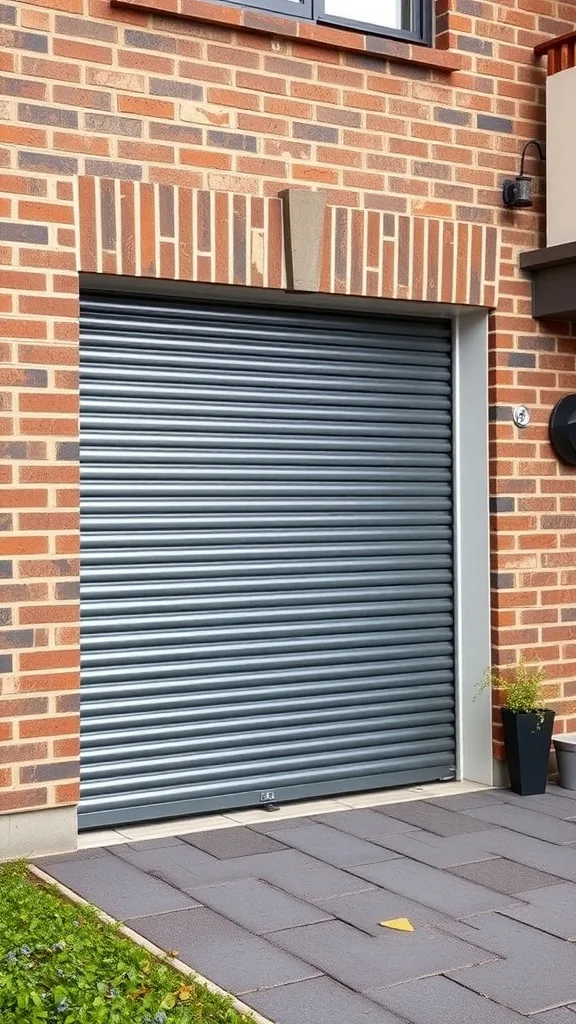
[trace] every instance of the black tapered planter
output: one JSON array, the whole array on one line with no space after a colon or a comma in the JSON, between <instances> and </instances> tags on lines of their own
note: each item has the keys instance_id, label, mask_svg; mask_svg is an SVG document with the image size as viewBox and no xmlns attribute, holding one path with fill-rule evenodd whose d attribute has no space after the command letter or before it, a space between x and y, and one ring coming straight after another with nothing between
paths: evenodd
<instances>
[{"instance_id":1,"label":"black tapered planter","mask_svg":"<svg viewBox=\"0 0 576 1024\"><path fill-rule=\"evenodd\" d=\"M538 715L534 713L515 712L503 707L501 711L507 761L510 779L511 789L521 795L532 795L545 793L547 783L552 732L555 713L551 710L545 710Z\"/></svg>"}]
</instances>

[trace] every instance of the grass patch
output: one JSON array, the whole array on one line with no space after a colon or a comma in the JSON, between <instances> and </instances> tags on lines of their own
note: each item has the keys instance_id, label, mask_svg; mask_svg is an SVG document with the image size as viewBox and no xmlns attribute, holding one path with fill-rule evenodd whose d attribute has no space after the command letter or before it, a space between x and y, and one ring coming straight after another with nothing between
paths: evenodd
<instances>
[{"instance_id":1,"label":"grass patch","mask_svg":"<svg viewBox=\"0 0 576 1024\"><path fill-rule=\"evenodd\" d=\"M0 866L0 1021L4 1024L255 1024L252 1020L236 1011L229 1000L182 976L170 966L121 935L117 927L100 921L94 909L67 902L55 888L37 884L28 873L25 863Z\"/></svg>"}]
</instances>

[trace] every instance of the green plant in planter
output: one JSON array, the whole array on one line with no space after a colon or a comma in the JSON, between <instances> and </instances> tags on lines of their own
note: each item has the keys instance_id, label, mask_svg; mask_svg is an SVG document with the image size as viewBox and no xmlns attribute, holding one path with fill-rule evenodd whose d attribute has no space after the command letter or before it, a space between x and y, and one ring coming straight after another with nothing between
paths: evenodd
<instances>
[{"instance_id":1,"label":"green plant in planter","mask_svg":"<svg viewBox=\"0 0 576 1024\"><path fill-rule=\"evenodd\" d=\"M503 674L493 669L487 669L479 686L479 692L489 688L497 691L504 697L500 711L502 723L506 756L512 790L520 795L532 795L545 792L549 765L549 758L554 718L554 711L545 708L543 688L545 679L545 669L538 663L531 665L521 656L518 663Z\"/></svg>"},{"instance_id":2,"label":"green plant in planter","mask_svg":"<svg viewBox=\"0 0 576 1024\"><path fill-rule=\"evenodd\" d=\"M480 692L488 688L500 691L504 697L503 707L515 713L535 714L540 729L544 720L544 704L543 687L545 679L545 671L543 666L538 662L530 666L522 655L515 667L511 670L509 675L504 676L494 669L487 669L479 688Z\"/></svg>"}]
</instances>

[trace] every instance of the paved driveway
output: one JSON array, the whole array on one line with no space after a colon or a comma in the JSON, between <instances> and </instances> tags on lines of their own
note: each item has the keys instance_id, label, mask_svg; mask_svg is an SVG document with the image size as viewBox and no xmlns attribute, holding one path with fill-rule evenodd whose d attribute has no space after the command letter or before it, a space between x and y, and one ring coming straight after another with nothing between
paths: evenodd
<instances>
[{"instance_id":1,"label":"paved driveway","mask_svg":"<svg viewBox=\"0 0 576 1024\"><path fill-rule=\"evenodd\" d=\"M506 791L495 790L289 819L276 819L272 813L264 823L151 839L38 860L44 871L165 950L178 950L179 958L278 1024L517 1024L529 1015L534 1024L576 1024L576 794L553 787L544 797L519 798ZM406 917L414 927L413 933L383 928L379 922Z\"/></svg>"}]
</instances>

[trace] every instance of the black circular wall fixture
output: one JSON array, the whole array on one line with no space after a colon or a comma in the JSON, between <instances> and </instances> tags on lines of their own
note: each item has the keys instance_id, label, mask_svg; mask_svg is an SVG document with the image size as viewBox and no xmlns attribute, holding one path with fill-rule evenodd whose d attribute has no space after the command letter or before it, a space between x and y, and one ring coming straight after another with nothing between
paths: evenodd
<instances>
[{"instance_id":1,"label":"black circular wall fixture","mask_svg":"<svg viewBox=\"0 0 576 1024\"><path fill-rule=\"evenodd\" d=\"M570 465L576 465L576 394L569 394L560 399L554 408L550 417L549 426L549 435L552 446L559 459Z\"/></svg>"}]
</instances>

